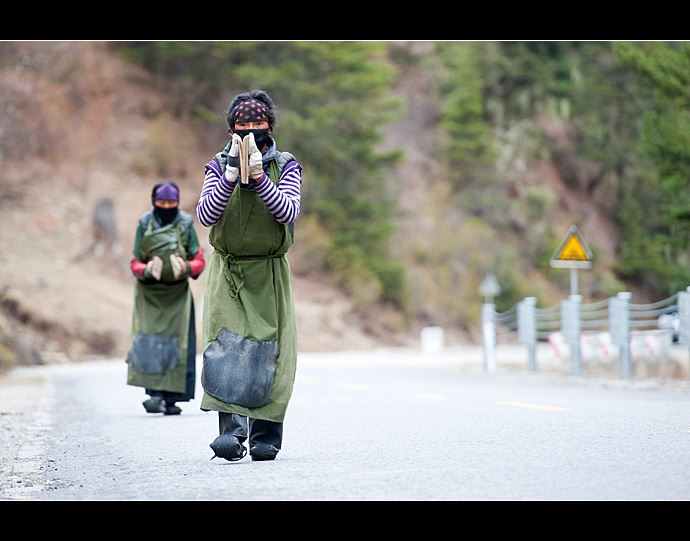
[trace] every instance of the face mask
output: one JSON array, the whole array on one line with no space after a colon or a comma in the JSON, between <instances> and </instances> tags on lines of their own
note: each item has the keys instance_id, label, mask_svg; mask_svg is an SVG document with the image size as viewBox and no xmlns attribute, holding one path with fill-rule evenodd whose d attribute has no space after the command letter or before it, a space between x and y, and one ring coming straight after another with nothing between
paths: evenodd
<instances>
[{"instance_id":1,"label":"face mask","mask_svg":"<svg viewBox=\"0 0 690 541\"><path fill-rule=\"evenodd\" d=\"M176 218L178 214L178 208L166 208L154 207L154 214L158 220L162 225L165 225L172 222Z\"/></svg>"},{"instance_id":2,"label":"face mask","mask_svg":"<svg viewBox=\"0 0 690 541\"><path fill-rule=\"evenodd\" d=\"M270 137L268 134L268 129L262 129L258 130L237 130L234 132L244 139L245 136L252 132L254 133L254 137L257 147L261 150L269 143Z\"/></svg>"}]
</instances>

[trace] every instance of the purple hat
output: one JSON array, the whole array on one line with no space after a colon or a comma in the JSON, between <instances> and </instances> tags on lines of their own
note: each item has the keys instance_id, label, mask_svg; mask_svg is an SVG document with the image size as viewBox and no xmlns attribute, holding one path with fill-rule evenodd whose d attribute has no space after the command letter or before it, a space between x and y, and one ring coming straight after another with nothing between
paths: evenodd
<instances>
[{"instance_id":1,"label":"purple hat","mask_svg":"<svg viewBox=\"0 0 690 541\"><path fill-rule=\"evenodd\" d=\"M154 200L162 200L179 201L179 191L177 187L171 183L167 182L160 185L155 191Z\"/></svg>"}]
</instances>

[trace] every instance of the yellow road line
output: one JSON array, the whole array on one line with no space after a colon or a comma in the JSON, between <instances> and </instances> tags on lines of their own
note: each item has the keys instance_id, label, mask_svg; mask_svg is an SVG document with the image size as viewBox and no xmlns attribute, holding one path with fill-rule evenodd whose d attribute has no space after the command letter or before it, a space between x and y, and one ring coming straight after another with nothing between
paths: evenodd
<instances>
[{"instance_id":1,"label":"yellow road line","mask_svg":"<svg viewBox=\"0 0 690 541\"><path fill-rule=\"evenodd\" d=\"M500 401L496 404L528 409L533 409L547 411L569 411L573 408L565 408L557 406L542 404L524 402L512 401Z\"/></svg>"}]
</instances>

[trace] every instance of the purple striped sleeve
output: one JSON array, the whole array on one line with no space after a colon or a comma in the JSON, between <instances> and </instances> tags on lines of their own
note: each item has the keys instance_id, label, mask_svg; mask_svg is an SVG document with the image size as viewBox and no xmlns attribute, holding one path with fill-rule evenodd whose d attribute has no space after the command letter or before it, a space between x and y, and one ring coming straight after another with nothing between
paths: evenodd
<instances>
[{"instance_id":1,"label":"purple striped sleeve","mask_svg":"<svg viewBox=\"0 0 690 541\"><path fill-rule=\"evenodd\" d=\"M257 185L256 192L263 201L267 208L279 223L284 224L288 224L294 222L300 211L301 189L301 178L302 166L294 160L285 167L281 173L279 184L275 185L265 173Z\"/></svg>"},{"instance_id":2,"label":"purple striped sleeve","mask_svg":"<svg viewBox=\"0 0 690 541\"><path fill-rule=\"evenodd\" d=\"M208 227L217 223L221 216L235 187L236 182L229 182L221 172L219 166L215 160L211 160L205 167L205 177L199 201L196 210L197 216L201 224Z\"/></svg>"}]
</instances>

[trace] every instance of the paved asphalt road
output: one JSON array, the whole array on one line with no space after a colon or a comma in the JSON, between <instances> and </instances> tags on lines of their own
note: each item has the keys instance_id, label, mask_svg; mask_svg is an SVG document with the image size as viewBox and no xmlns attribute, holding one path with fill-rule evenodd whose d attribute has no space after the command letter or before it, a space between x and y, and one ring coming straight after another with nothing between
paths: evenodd
<instances>
[{"instance_id":1,"label":"paved asphalt road","mask_svg":"<svg viewBox=\"0 0 690 541\"><path fill-rule=\"evenodd\" d=\"M145 397L143 389L125 386L126 364L120 360L20 369L0 382L0 499L319 499L488 499L492 500L615 499L690 499L690 389L687 385L663 386L587 379L504 370L492 375L482 373L476 364L462 365L451 360L432 362L422 356L382 351L373 353L301 354L294 393L286 418L283 449L274 462L212 460L209 444L217 434L217 414L199 411L201 388L197 385L197 400L183 405L182 416L147 415L140 403Z\"/></svg>"}]
</instances>

